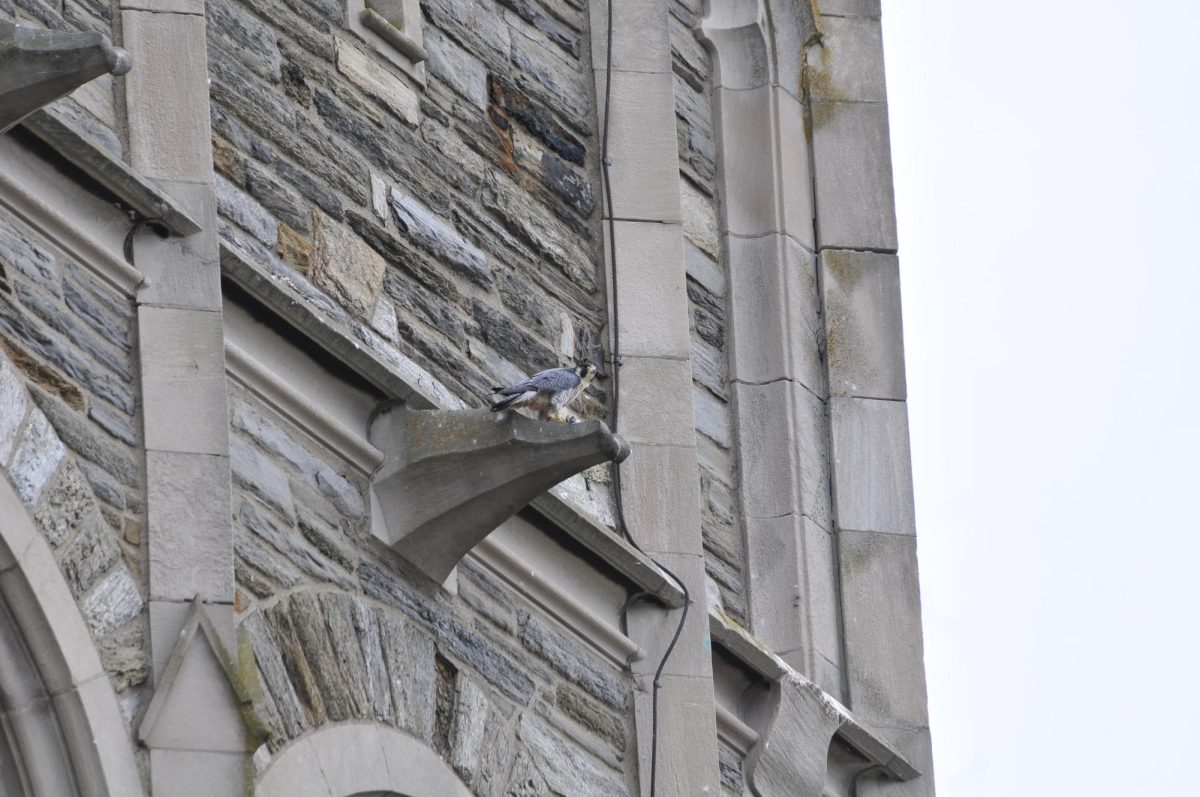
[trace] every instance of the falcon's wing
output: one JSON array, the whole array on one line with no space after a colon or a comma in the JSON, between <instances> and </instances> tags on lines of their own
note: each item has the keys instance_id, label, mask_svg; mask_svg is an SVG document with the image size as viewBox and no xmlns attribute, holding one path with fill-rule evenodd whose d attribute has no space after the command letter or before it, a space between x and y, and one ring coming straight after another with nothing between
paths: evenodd
<instances>
[{"instance_id":1,"label":"falcon's wing","mask_svg":"<svg viewBox=\"0 0 1200 797\"><path fill-rule=\"evenodd\" d=\"M580 384L581 380L572 369L562 368L556 368L540 372L532 376L526 381L527 389L532 389L541 392L558 392L572 389Z\"/></svg>"},{"instance_id":2,"label":"falcon's wing","mask_svg":"<svg viewBox=\"0 0 1200 797\"><path fill-rule=\"evenodd\" d=\"M535 374L522 382L508 387L497 389L493 392L503 395L514 395L529 391L542 392L557 392L572 389L578 385L581 380L572 369L560 368L546 370Z\"/></svg>"}]
</instances>

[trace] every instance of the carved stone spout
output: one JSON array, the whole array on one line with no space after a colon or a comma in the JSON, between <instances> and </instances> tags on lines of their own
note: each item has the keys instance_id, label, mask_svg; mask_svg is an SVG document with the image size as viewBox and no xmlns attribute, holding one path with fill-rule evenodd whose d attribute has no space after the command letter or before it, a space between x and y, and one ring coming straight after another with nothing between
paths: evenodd
<instances>
[{"instance_id":1,"label":"carved stone spout","mask_svg":"<svg viewBox=\"0 0 1200 797\"><path fill-rule=\"evenodd\" d=\"M0 20L0 132L4 132L29 114L103 74L123 75L131 69L132 61L128 53L114 46L98 32L69 32L29 28Z\"/></svg>"},{"instance_id":2,"label":"carved stone spout","mask_svg":"<svg viewBox=\"0 0 1200 797\"><path fill-rule=\"evenodd\" d=\"M385 460L372 483L388 544L437 582L443 581L465 554L504 521L550 487L587 468L606 461L622 462L630 453L629 446L598 420L568 425L536 421L514 413L494 414L487 410L418 411L399 406L378 414L369 430L370 442L384 452Z\"/></svg>"}]
</instances>

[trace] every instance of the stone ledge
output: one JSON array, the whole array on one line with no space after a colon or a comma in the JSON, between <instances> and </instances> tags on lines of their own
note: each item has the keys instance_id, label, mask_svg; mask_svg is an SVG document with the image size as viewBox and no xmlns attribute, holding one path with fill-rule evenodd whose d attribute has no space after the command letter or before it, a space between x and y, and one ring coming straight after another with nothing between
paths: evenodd
<instances>
[{"instance_id":1,"label":"stone ledge","mask_svg":"<svg viewBox=\"0 0 1200 797\"><path fill-rule=\"evenodd\" d=\"M139 175L125 163L95 144L77 130L54 109L40 109L24 119L21 126L131 207L143 217L160 221L175 235L186 236L200 232L203 228L183 208L177 201L150 180Z\"/></svg>"},{"instance_id":2,"label":"stone ledge","mask_svg":"<svg viewBox=\"0 0 1200 797\"><path fill-rule=\"evenodd\" d=\"M409 406L418 409L461 409L464 404L418 366L394 351L387 354L394 364L361 343L351 325L358 323L350 319L331 318L314 306L291 281L303 279L296 275L271 272L242 255L227 242L221 242L221 265L223 274L297 331L380 390L386 397L404 400ZM641 589L671 608L680 608L683 603L683 592L646 557L585 511L551 492L546 492L534 499L528 507L556 525L585 548Z\"/></svg>"},{"instance_id":3,"label":"stone ledge","mask_svg":"<svg viewBox=\"0 0 1200 797\"><path fill-rule=\"evenodd\" d=\"M872 764L881 768L891 777L900 781L912 780L922 774L875 729L855 718L850 710L793 669L763 643L720 612L709 609L709 630L713 641L723 647L739 661L769 681L788 679L798 682L818 695L824 707L838 717L840 723L835 735L863 756Z\"/></svg>"}]
</instances>

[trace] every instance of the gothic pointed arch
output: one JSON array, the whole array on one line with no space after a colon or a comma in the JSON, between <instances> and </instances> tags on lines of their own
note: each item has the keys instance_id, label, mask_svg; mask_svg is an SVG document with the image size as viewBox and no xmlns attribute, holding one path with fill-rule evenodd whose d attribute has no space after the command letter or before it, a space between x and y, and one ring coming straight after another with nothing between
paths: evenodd
<instances>
[{"instance_id":1,"label":"gothic pointed arch","mask_svg":"<svg viewBox=\"0 0 1200 797\"><path fill-rule=\"evenodd\" d=\"M0 793L16 796L52 794L64 797L120 797L143 794L127 732L112 687L78 607L45 539L37 530L20 496L8 480L0 477Z\"/></svg>"}]
</instances>

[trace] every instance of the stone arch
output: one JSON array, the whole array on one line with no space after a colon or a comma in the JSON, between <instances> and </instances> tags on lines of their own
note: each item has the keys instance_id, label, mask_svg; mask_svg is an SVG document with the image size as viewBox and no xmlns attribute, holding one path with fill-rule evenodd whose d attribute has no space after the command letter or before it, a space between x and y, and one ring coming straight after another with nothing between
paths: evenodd
<instances>
[{"instance_id":1,"label":"stone arch","mask_svg":"<svg viewBox=\"0 0 1200 797\"><path fill-rule=\"evenodd\" d=\"M349 723L325 727L293 742L277 754L257 782L256 797L471 797L471 793L441 757L426 745L393 728L376 723Z\"/></svg>"},{"instance_id":2,"label":"stone arch","mask_svg":"<svg viewBox=\"0 0 1200 797\"><path fill-rule=\"evenodd\" d=\"M119 796L143 794L129 739L113 690L79 609L45 539L36 528L20 496L7 479L0 479L0 717L0 790L9 795Z\"/></svg>"}]
</instances>

